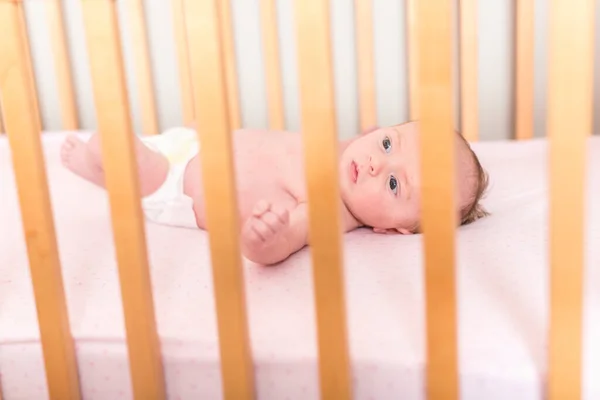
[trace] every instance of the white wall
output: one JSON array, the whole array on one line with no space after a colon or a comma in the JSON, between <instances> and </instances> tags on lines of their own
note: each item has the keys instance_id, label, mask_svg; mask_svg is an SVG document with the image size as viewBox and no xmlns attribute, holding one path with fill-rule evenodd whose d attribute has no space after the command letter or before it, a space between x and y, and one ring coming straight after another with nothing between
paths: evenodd
<instances>
[{"instance_id":1,"label":"white wall","mask_svg":"<svg viewBox=\"0 0 600 400\"><path fill-rule=\"evenodd\" d=\"M511 138L513 122L513 2L506 0L479 0L479 23L480 133L483 140L497 140ZM378 118L381 125L395 124L408 120L407 76L406 67L405 2L396 0L373 0ZM265 83L262 63L259 12L259 0L231 0L235 35L243 123L245 127L267 128ZM146 0L150 42L161 128L165 129L182 123L181 105L170 0ZM340 136L349 137L358 131L356 75L353 16L353 0L331 0L331 7L338 127ZM44 128L50 130L61 129L59 108L43 2L30 1L25 4ZM82 129L94 129L96 123L82 22L80 0L64 0L67 26ZM293 13L293 0L277 0L287 128L293 130L299 129L298 86L296 81L297 67ZM545 135L547 31L548 0L537 0L535 27L535 123L536 137ZM140 130L139 105L132 75L131 45L123 1L118 1L122 25L122 36L133 120L136 131ZM596 101L594 106L596 122L600 113L600 102ZM600 83L600 77L596 74L596 88ZM457 63L454 76L458 77ZM458 107L455 114L458 120Z\"/></svg>"}]
</instances>

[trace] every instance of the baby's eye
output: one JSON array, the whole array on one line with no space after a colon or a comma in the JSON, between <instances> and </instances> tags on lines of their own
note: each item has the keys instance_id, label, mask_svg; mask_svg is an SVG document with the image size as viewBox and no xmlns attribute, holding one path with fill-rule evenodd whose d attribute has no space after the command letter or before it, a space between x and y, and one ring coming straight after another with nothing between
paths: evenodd
<instances>
[{"instance_id":1,"label":"baby's eye","mask_svg":"<svg viewBox=\"0 0 600 400\"><path fill-rule=\"evenodd\" d=\"M396 178L393 176L391 176L389 182L389 186L393 193L396 194L397 194L398 183L397 182Z\"/></svg>"},{"instance_id":2,"label":"baby's eye","mask_svg":"<svg viewBox=\"0 0 600 400\"><path fill-rule=\"evenodd\" d=\"M387 153L388 152L389 152L391 148L391 143L390 139L386 136L383 140L382 142L383 146Z\"/></svg>"}]
</instances>

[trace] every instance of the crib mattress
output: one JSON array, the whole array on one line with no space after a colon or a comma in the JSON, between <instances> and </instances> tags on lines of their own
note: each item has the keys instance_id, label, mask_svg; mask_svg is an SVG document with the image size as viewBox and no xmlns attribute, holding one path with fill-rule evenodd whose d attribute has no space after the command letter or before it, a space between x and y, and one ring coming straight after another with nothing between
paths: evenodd
<instances>
[{"instance_id":1,"label":"crib mattress","mask_svg":"<svg viewBox=\"0 0 600 400\"><path fill-rule=\"evenodd\" d=\"M540 139L527 142L485 142L474 145L491 177L491 190L485 202L493 216L457 231L457 280L459 315L460 380L463 399L543 399L546 365L546 333L548 318L546 141ZM344 236L345 272L349 339L355 399L424 399L424 302L421 236L387 236L360 229ZM60 167L59 148L64 132L52 132L42 136L68 306L83 392L85 399L132 399L119 287L106 193ZM216 325L207 233L200 231L145 224L157 320L169 399L222 398ZM310 255L308 247L273 269L244 262L250 336L259 399L319 399L315 321ZM0 382L6 400L48 398L35 309L8 144L2 136L0 146ZM589 144L589 169L587 194L584 391L586 399L600 398L600 342L600 173L600 141L594 137Z\"/></svg>"}]
</instances>

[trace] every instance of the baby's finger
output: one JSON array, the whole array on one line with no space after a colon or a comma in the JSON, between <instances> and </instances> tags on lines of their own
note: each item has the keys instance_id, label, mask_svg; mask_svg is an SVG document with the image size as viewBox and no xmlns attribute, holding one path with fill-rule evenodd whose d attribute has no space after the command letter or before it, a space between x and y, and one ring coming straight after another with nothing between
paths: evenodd
<instances>
[{"instance_id":1,"label":"baby's finger","mask_svg":"<svg viewBox=\"0 0 600 400\"><path fill-rule=\"evenodd\" d=\"M252 224L251 226L246 227L244 231L244 240L248 243L259 243L263 241L263 240L253 228Z\"/></svg>"},{"instance_id":2,"label":"baby's finger","mask_svg":"<svg viewBox=\"0 0 600 400\"><path fill-rule=\"evenodd\" d=\"M270 204L264 200L260 200L255 206L253 210L253 215L257 217L261 216L264 213L270 209Z\"/></svg>"},{"instance_id":3,"label":"baby's finger","mask_svg":"<svg viewBox=\"0 0 600 400\"><path fill-rule=\"evenodd\" d=\"M263 221L260 219L255 219L252 224L252 228L257 235L259 236L260 240L265 241L269 239L273 234L273 232L269 226Z\"/></svg>"},{"instance_id":4,"label":"baby's finger","mask_svg":"<svg viewBox=\"0 0 600 400\"><path fill-rule=\"evenodd\" d=\"M285 225L288 223L289 219L289 213L287 209L279 205L273 205L271 208L271 212L276 215L282 224Z\"/></svg>"},{"instance_id":5,"label":"baby's finger","mask_svg":"<svg viewBox=\"0 0 600 400\"><path fill-rule=\"evenodd\" d=\"M281 230L281 229L284 225L284 224L276 214L271 211L265 213L261 216L261 220L266 223L267 226L271 229L272 233L276 233Z\"/></svg>"}]
</instances>

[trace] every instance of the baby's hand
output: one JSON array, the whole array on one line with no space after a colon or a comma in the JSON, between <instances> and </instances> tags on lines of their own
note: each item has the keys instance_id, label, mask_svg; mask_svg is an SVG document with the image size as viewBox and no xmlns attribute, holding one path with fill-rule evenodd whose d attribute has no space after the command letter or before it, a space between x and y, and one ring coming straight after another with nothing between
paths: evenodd
<instances>
[{"instance_id":1,"label":"baby's hand","mask_svg":"<svg viewBox=\"0 0 600 400\"><path fill-rule=\"evenodd\" d=\"M242 239L245 246L260 246L269 245L284 229L288 227L289 221L289 214L288 210L282 207L275 205L263 200L257 203L253 210L253 214L245 223L242 232Z\"/></svg>"}]
</instances>

